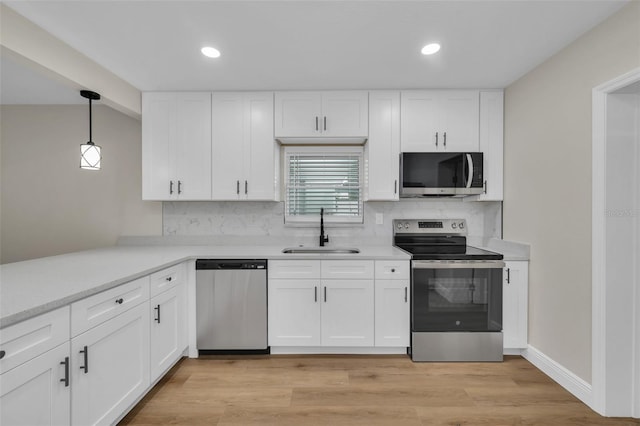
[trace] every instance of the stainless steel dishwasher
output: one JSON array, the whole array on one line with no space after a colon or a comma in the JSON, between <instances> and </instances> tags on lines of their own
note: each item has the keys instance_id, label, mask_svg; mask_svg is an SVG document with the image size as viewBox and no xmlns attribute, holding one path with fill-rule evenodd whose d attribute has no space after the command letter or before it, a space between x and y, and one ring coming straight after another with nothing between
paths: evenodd
<instances>
[{"instance_id":1,"label":"stainless steel dishwasher","mask_svg":"<svg viewBox=\"0 0 640 426\"><path fill-rule=\"evenodd\" d=\"M197 346L200 354L215 353L269 353L267 337L267 260L250 260L233 259L229 260L196 260L196 290Z\"/></svg>"}]
</instances>

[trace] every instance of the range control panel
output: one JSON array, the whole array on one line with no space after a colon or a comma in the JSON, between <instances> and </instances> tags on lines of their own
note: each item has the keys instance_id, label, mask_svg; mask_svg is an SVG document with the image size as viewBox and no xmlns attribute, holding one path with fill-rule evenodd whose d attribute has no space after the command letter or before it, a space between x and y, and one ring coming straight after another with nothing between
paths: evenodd
<instances>
[{"instance_id":1,"label":"range control panel","mask_svg":"<svg viewBox=\"0 0 640 426\"><path fill-rule=\"evenodd\" d=\"M460 235L466 235L467 231L466 219L394 219L393 224L394 234L437 234Z\"/></svg>"}]
</instances>

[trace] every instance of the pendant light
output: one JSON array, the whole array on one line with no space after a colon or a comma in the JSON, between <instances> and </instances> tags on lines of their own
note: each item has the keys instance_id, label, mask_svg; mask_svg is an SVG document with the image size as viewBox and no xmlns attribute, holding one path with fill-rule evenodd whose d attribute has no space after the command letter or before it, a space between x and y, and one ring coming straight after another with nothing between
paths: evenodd
<instances>
[{"instance_id":1,"label":"pendant light","mask_svg":"<svg viewBox=\"0 0 640 426\"><path fill-rule=\"evenodd\" d=\"M89 100L89 142L80 145L81 158L80 161L80 168L88 170L100 170L101 166L101 146L95 145L92 139L92 100L99 100L100 96L97 92L85 90L80 91L81 96Z\"/></svg>"}]
</instances>

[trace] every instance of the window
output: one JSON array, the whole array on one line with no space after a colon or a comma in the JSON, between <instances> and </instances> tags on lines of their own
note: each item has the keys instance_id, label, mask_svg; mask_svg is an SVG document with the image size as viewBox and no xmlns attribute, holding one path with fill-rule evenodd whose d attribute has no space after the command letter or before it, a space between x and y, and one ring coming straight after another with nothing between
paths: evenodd
<instances>
[{"instance_id":1,"label":"window","mask_svg":"<svg viewBox=\"0 0 640 426\"><path fill-rule=\"evenodd\" d=\"M335 223L363 223L362 182L362 147L286 147L285 154L285 222L316 222L321 208L324 208L325 221Z\"/></svg>"}]
</instances>

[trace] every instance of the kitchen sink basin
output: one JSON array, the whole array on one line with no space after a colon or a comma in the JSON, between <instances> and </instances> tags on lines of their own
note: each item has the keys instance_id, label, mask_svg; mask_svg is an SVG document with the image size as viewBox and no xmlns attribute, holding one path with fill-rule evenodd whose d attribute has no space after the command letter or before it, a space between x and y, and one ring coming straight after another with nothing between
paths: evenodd
<instances>
[{"instance_id":1,"label":"kitchen sink basin","mask_svg":"<svg viewBox=\"0 0 640 426\"><path fill-rule=\"evenodd\" d=\"M282 250L282 253L289 254L355 254L360 253L360 250L356 248L329 247L328 247L290 247Z\"/></svg>"}]
</instances>

